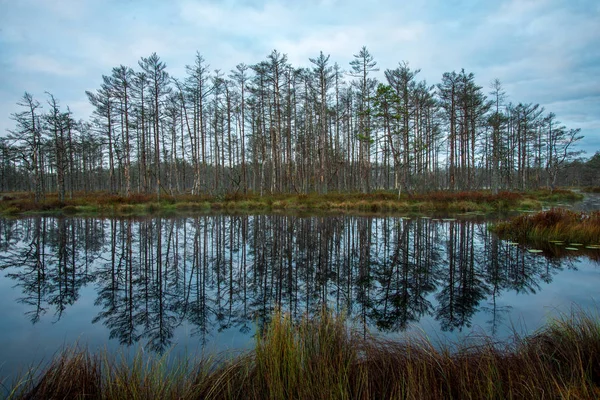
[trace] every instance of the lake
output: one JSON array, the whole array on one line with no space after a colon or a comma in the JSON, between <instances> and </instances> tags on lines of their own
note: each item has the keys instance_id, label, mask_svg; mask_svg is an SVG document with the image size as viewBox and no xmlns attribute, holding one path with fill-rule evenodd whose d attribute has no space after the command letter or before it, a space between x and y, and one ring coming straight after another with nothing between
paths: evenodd
<instances>
[{"instance_id":1,"label":"lake","mask_svg":"<svg viewBox=\"0 0 600 400\"><path fill-rule=\"evenodd\" d=\"M279 307L297 319L318 312L324 304L347 315L350 323L364 334L383 335L392 338L414 333L424 334L438 342L452 341L483 333L504 341L515 333L528 334L543 325L549 317L576 307L595 310L600 284L600 252L556 257L564 252L559 247L535 255L526 248L503 241L488 231L489 220L474 216L458 220L406 217L258 215L198 215L185 217L157 217L120 219L42 216L0 219L0 377L9 379L25 367L47 361L64 346L77 343L90 349L131 352L141 347L149 353L196 354L253 348L253 333L267 322L273 311Z\"/></svg>"}]
</instances>

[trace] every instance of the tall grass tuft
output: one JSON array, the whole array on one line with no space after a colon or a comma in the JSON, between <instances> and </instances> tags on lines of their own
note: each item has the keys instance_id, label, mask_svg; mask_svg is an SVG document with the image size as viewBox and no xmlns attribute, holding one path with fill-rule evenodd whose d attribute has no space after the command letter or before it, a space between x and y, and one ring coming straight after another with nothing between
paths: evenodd
<instances>
[{"instance_id":1,"label":"tall grass tuft","mask_svg":"<svg viewBox=\"0 0 600 400\"><path fill-rule=\"evenodd\" d=\"M267 194L260 196L254 193L243 194L238 192L219 195L202 195L178 194L164 197L159 203L154 195L138 193L132 193L129 197L105 192L83 193L75 193L73 198L60 203L56 193L48 193L45 200L39 203L34 202L32 193L12 193L0 200L0 214L15 214L29 212L83 213L96 212L109 215L161 213L161 212L222 210L231 211L300 210L360 212L425 211L449 212L488 211L503 211L511 209L539 209L542 205L541 201L570 201L580 199L582 195L574 192L563 190L548 191L538 190L524 193L510 192L501 192L493 195L491 191L465 191L459 192L441 191L410 194L404 193L400 198L396 192L378 191L369 194L354 192L342 193L338 192L298 194Z\"/></svg>"},{"instance_id":2,"label":"tall grass tuft","mask_svg":"<svg viewBox=\"0 0 600 400\"><path fill-rule=\"evenodd\" d=\"M526 338L515 337L514 342L499 344L488 338L451 347L435 345L425 337L410 337L398 342L356 335L343 318L325 310L316 317L295 322L288 314L277 312L262 333L257 334L255 350L233 357L206 358L193 362L186 360L172 363L165 357L144 358L140 354L131 362L107 356L97 357L83 351L67 350L46 368L40 376L7 397L18 399L149 399L153 398L170 399L430 399L450 398L465 399L500 399L549 398L590 399L600 397L600 318L580 310L551 321L543 329Z\"/></svg>"},{"instance_id":3,"label":"tall grass tuft","mask_svg":"<svg viewBox=\"0 0 600 400\"><path fill-rule=\"evenodd\" d=\"M521 215L513 218L508 221L497 223L491 229L503 238L519 241L540 242L547 242L551 240L563 241L572 243L595 244L600 243L600 212L582 213L575 212L568 210L558 208L529 215Z\"/></svg>"},{"instance_id":4,"label":"tall grass tuft","mask_svg":"<svg viewBox=\"0 0 600 400\"><path fill-rule=\"evenodd\" d=\"M257 398L281 399L286 398L313 398L317 399L350 398L349 380L351 368L357 360L356 344L353 335L348 332L343 317L334 315L324 309L318 316L311 320L304 320L296 327L288 314L276 313L263 335L258 336L255 351L253 395Z\"/></svg>"},{"instance_id":5,"label":"tall grass tuft","mask_svg":"<svg viewBox=\"0 0 600 400\"><path fill-rule=\"evenodd\" d=\"M84 350L75 347L63 351L51 364L36 382L34 377L30 377L22 382L18 387L19 391L15 391L14 396L23 399L65 399L81 397L102 398L102 384L101 363L97 357Z\"/></svg>"}]
</instances>

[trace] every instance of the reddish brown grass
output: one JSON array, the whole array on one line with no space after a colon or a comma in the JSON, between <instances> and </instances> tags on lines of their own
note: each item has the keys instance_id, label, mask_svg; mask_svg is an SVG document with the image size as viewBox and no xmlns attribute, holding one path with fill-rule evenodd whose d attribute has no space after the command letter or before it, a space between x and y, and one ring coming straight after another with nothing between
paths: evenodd
<instances>
[{"instance_id":1,"label":"reddish brown grass","mask_svg":"<svg viewBox=\"0 0 600 400\"><path fill-rule=\"evenodd\" d=\"M47 194L45 200L35 204L32 193L12 193L0 201L0 212L4 210L12 214L22 212L40 212L59 211L65 207L85 207L88 213L91 207L102 213L117 213L125 205L150 205L143 212L160 212L166 208L177 209L177 204L210 203L210 208L233 210L239 208L245 210L261 210L272 208L291 210L335 210L381 212L398 210L438 211L445 212L484 211L494 210L499 211L523 207L532 208L540 208L540 203L536 200L569 198L571 192L552 192L540 191L524 194L512 192L501 192L495 195L488 191L470 191L458 192L440 191L410 195L404 193L399 199L396 192L378 191L370 194L331 192L324 194L268 194L261 196L251 192L245 194L237 192L216 196L206 194L196 195L187 194L169 195L163 194L159 203L155 194L132 193L129 197L105 192L84 193L80 192L74 194L73 199L68 198L62 202L58 201L56 193Z\"/></svg>"},{"instance_id":2,"label":"reddish brown grass","mask_svg":"<svg viewBox=\"0 0 600 400\"><path fill-rule=\"evenodd\" d=\"M596 244L600 243L600 211L589 213L579 213L559 208L554 208L550 210L534 214L517 216L508 221L496 224L492 229L500 236L504 238L522 242L527 241L535 242L557 240L574 243L591 244Z\"/></svg>"},{"instance_id":3,"label":"reddish brown grass","mask_svg":"<svg viewBox=\"0 0 600 400\"><path fill-rule=\"evenodd\" d=\"M131 364L116 362L111 356L94 357L85 351L67 351L44 370L40 377L22 383L20 389L10 394L8 398L29 399L111 399L118 398L209 399L394 399L464 399L553 398L590 399L600 396L600 324L597 318L581 313L550 322L544 329L527 338L516 338L515 343L503 345L493 342L491 338L484 338L476 345L460 345L456 351L437 347L424 338L408 338L403 341L386 341L374 338L363 338L350 330L343 319L325 312L315 319L294 323L288 315L275 314L264 333L257 335L256 347L252 352L230 359L203 359L191 366L187 361L172 365L163 357L143 361L139 357Z\"/></svg>"}]
</instances>

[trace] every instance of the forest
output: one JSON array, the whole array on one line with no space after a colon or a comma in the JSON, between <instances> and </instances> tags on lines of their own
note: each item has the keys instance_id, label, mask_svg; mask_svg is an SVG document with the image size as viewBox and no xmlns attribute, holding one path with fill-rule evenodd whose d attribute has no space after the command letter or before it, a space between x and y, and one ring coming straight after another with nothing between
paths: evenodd
<instances>
[{"instance_id":1,"label":"forest","mask_svg":"<svg viewBox=\"0 0 600 400\"><path fill-rule=\"evenodd\" d=\"M444 73L439 84L431 84L418 78L419 71L405 62L384 71L384 82L375 78L379 64L365 46L352 59L347 71L322 53L310 60L311 68L296 68L289 63L286 55L274 50L262 61L254 65L238 64L230 71L213 70L199 52L186 68L186 77L172 77L156 52L140 59L136 68L120 65L102 76L98 90L85 92L94 110L91 120L79 119L51 93L38 100L27 91L18 102L21 111L11 115L15 126L0 141L0 191L35 192L35 202L43 200L47 193L57 193L60 202L79 193L102 191L129 197L134 193L153 194L158 198L183 194L218 196L231 193L256 194L395 191L399 194L440 190L524 190L562 185L600 185L593 171L600 162L599 153L588 160L578 159L576 144L582 137L579 129L566 127L540 104L511 102L498 79L484 87L476 84L474 74L463 70Z\"/></svg>"},{"instance_id":2,"label":"forest","mask_svg":"<svg viewBox=\"0 0 600 400\"><path fill-rule=\"evenodd\" d=\"M5 345L0 383L7 398L396 398L538 398L598 398L600 340L594 282L600 257L598 197L569 190L600 192L600 153L583 158L581 129L567 126L541 104L511 101L500 79L481 84L465 69L443 73L438 83L428 83L406 60L384 71L364 45L345 69L322 52L307 61L309 67L295 67L276 49L255 65L238 64L229 71L213 69L198 51L180 77L172 76L156 52L132 66L118 65L101 77L97 89L84 92L94 112L85 121L48 91L39 98L26 91L18 101L12 128L0 140L0 266L3 282ZM529 336L518 336L558 311L569 302L570 315L550 320ZM580 199L581 213L558 208L538 213L533 211ZM6 375L30 362L35 366L20 375ZM84 346L69 350L70 335ZM141 356L126 357L138 345ZM105 352L91 353L97 343Z\"/></svg>"}]
</instances>

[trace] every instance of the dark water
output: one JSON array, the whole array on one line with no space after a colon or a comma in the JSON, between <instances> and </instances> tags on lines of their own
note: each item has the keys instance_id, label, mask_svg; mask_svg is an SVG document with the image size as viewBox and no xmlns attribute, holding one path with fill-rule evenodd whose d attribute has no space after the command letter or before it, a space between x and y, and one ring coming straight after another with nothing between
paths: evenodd
<instances>
[{"instance_id":1,"label":"dark water","mask_svg":"<svg viewBox=\"0 0 600 400\"><path fill-rule=\"evenodd\" d=\"M585 193L584 196L585 196L583 200L575 203L571 205L562 205L562 207L572 208L577 211L583 211L587 212L600 210L600 194L594 193Z\"/></svg>"},{"instance_id":2,"label":"dark water","mask_svg":"<svg viewBox=\"0 0 600 400\"><path fill-rule=\"evenodd\" d=\"M278 305L296 318L317 312L323 304L348 313L353 324L367 332L392 336L417 330L435 339L457 339L475 332L506 339L516 329L522 333L530 332L544 324L548 317L575 305L594 309L600 283L600 263L584 256L558 259L547 254L535 254L501 240L489 232L485 220L434 220L426 218L304 217L284 215L234 216L216 215L172 218L114 219L38 217L0 220L0 377L7 377L27 365L51 358L60 347L78 342L92 349L142 348L156 352L195 353L251 348L253 332L265 322Z\"/></svg>"}]
</instances>

